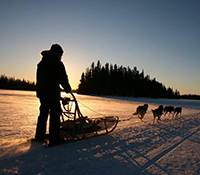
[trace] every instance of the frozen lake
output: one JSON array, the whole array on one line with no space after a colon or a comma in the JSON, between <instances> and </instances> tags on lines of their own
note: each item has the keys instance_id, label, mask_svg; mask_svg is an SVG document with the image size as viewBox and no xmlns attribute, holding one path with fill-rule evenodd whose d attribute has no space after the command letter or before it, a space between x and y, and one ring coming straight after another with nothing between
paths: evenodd
<instances>
[{"instance_id":1,"label":"frozen lake","mask_svg":"<svg viewBox=\"0 0 200 175\"><path fill-rule=\"evenodd\" d=\"M14 139L19 139L30 138L34 137L38 114L39 114L39 101L34 93L36 92L28 91L0 90L0 116L1 120L0 125L0 140L2 145L6 140L11 141ZM116 97L107 96L107 97L79 95L75 94L80 107L82 114L91 117L98 117L104 115L113 115L118 116L121 120L123 119L130 118L138 105L142 105L147 102L149 105L148 111L144 119L145 120L151 122L152 120L152 116L151 109L155 109L160 104L166 105L181 106L183 107L183 114L191 113L191 109L187 109L191 107L195 114L197 110L200 110L200 101L188 100L159 99L143 98ZM133 123L135 119L135 124L140 122L136 116L133 116Z\"/></svg>"},{"instance_id":2,"label":"frozen lake","mask_svg":"<svg viewBox=\"0 0 200 175\"><path fill-rule=\"evenodd\" d=\"M91 175L101 175L142 174L148 175L151 174L188 174L200 174L199 164L200 156L200 145L199 141L200 131L200 105L199 101L183 100L158 99L140 98L116 97L103 97L80 95L75 94L79 103L80 109L84 115L91 117L97 117L107 115L116 115L121 120L132 117L130 121L119 122L116 129L111 133L107 135L70 143L50 148L45 148L42 144L27 142L27 138L33 138L35 134L35 130L39 108L39 102L35 95L35 92L22 91L0 90L0 116L1 120L0 125L0 174L53 174L67 174L76 175L80 174ZM166 105L183 106L182 119L176 119L166 115L159 124L152 124L152 114L151 110L156 108L161 104ZM138 105L142 105L147 102L149 107L142 123L136 116L132 116Z\"/></svg>"}]
</instances>

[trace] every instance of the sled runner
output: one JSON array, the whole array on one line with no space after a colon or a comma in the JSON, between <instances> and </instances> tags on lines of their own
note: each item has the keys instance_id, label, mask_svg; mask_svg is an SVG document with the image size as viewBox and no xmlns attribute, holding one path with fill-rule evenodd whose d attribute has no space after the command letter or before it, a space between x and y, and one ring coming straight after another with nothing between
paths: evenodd
<instances>
[{"instance_id":1,"label":"sled runner","mask_svg":"<svg viewBox=\"0 0 200 175\"><path fill-rule=\"evenodd\" d=\"M116 116L105 116L97 118L90 118L87 116L83 116L78 105L78 103L74 95L71 93L72 98L64 97L66 98L61 98L61 117L60 132L60 136L63 142L64 141L72 141L89 138L92 137L110 133L111 132L115 129L120 119Z\"/></svg>"}]
</instances>

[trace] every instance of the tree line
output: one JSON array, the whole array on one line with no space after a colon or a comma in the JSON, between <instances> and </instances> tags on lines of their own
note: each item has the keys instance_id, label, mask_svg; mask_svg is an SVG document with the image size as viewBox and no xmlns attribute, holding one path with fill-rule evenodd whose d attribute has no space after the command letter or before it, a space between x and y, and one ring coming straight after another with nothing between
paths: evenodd
<instances>
[{"instance_id":1,"label":"tree line","mask_svg":"<svg viewBox=\"0 0 200 175\"><path fill-rule=\"evenodd\" d=\"M22 79L17 79L14 77L9 77L5 75L1 75L0 78L0 89L5 89L20 90L29 90L34 91L36 90L36 86L35 82L28 81L24 79L20 80Z\"/></svg>"},{"instance_id":2,"label":"tree line","mask_svg":"<svg viewBox=\"0 0 200 175\"><path fill-rule=\"evenodd\" d=\"M156 81L156 79L150 79L150 75L144 75L144 70L140 71L135 67L133 68L120 66L116 64L112 65L113 64L106 63L103 67L99 61L98 59L96 66L94 62L92 62L91 66L86 69L85 73L83 72L81 76L80 82L77 93L82 94L86 94L109 95L126 96L135 97L141 97L164 98L180 98L180 92L176 90L174 91L171 87L167 88L161 83Z\"/></svg>"},{"instance_id":3,"label":"tree line","mask_svg":"<svg viewBox=\"0 0 200 175\"><path fill-rule=\"evenodd\" d=\"M99 60L96 65L92 63L81 76L80 83L77 90L72 90L72 92L76 92L80 94L85 94L90 95L88 94L107 95L127 96L134 97L142 97L165 98L172 98L191 99L200 100L200 95L190 94L180 95L179 91L175 90L175 92L171 87L167 88L161 83L157 82L155 78L151 80L149 75L144 76L144 71L139 72L135 66L132 70L130 67L119 66L116 64L114 65L107 63L103 66L101 64ZM29 90L34 91L36 90L36 86L35 82L28 81L24 79L17 79L14 77L9 77L5 75L0 75L0 89L24 90Z\"/></svg>"},{"instance_id":4,"label":"tree line","mask_svg":"<svg viewBox=\"0 0 200 175\"><path fill-rule=\"evenodd\" d=\"M200 100L200 95L192 94L184 94L183 96L182 94L180 98L182 99L195 100Z\"/></svg>"}]
</instances>

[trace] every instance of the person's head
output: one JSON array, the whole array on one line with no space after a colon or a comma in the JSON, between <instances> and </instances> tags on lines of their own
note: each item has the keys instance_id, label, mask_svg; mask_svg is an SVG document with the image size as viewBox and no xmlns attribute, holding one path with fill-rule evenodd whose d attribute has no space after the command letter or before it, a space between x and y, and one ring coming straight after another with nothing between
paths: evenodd
<instances>
[{"instance_id":1,"label":"person's head","mask_svg":"<svg viewBox=\"0 0 200 175\"><path fill-rule=\"evenodd\" d=\"M62 48L59 44L53 44L50 49L50 51L56 52L56 53L60 55L61 58L64 52Z\"/></svg>"}]
</instances>

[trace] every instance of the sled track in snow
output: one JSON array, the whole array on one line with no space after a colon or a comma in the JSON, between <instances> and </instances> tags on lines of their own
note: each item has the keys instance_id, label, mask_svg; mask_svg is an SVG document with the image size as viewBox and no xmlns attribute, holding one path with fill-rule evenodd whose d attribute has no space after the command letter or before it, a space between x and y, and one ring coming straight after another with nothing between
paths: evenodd
<instances>
[{"instance_id":1,"label":"sled track in snow","mask_svg":"<svg viewBox=\"0 0 200 175\"><path fill-rule=\"evenodd\" d=\"M143 165L135 172L133 173L138 175L141 174L142 174L144 170L145 170L161 158L165 156L167 154L173 150L181 144L188 139L193 135L197 133L199 130L200 132L200 128L199 128L194 132L193 132L186 137L184 138L180 141L175 144L164 151L157 155L153 158L148 160L148 162L147 162Z\"/></svg>"}]
</instances>

